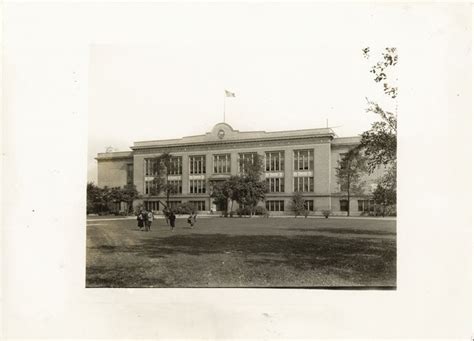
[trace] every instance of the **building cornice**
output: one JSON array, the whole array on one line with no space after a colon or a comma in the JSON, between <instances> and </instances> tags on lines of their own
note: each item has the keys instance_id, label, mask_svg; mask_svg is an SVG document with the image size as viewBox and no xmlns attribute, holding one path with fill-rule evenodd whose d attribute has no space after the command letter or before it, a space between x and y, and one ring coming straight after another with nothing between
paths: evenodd
<instances>
[{"instance_id":1,"label":"building cornice","mask_svg":"<svg viewBox=\"0 0 474 341\"><path fill-rule=\"evenodd\" d=\"M136 147L131 147L135 154L159 153L168 152L206 151L211 150L241 149L243 148L278 147L292 146L300 144L321 144L330 143L333 137L329 135L317 136L312 135L310 136L305 136L291 137L264 139L265 138L257 139L236 140L222 141L216 141L187 144L173 144L162 146Z\"/></svg>"}]
</instances>

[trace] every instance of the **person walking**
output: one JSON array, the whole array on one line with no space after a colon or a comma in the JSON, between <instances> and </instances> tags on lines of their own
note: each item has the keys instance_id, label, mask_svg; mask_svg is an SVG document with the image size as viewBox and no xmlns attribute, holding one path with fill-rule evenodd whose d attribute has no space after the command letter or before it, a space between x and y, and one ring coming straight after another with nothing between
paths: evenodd
<instances>
[{"instance_id":1,"label":"person walking","mask_svg":"<svg viewBox=\"0 0 474 341\"><path fill-rule=\"evenodd\" d=\"M146 230L149 231L151 230L151 226L154 219L154 216L152 211L150 211L147 213L146 226Z\"/></svg>"},{"instance_id":2,"label":"person walking","mask_svg":"<svg viewBox=\"0 0 474 341\"><path fill-rule=\"evenodd\" d=\"M144 226L144 219L143 210L140 210L138 214L137 215L137 221L138 229L141 231Z\"/></svg>"},{"instance_id":3,"label":"person walking","mask_svg":"<svg viewBox=\"0 0 474 341\"><path fill-rule=\"evenodd\" d=\"M187 220L187 221L190 226L190 228L193 228L195 221L194 216L194 212L193 210Z\"/></svg>"},{"instance_id":4,"label":"person walking","mask_svg":"<svg viewBox=\"0 0 474 341\"><path fill-rule=\"evenodd\" d=\"M169 214L169 221L171 226L171 230L174 230L175 224L176 216L172 210L171 210Z\"/></svg>"}]
</instances>

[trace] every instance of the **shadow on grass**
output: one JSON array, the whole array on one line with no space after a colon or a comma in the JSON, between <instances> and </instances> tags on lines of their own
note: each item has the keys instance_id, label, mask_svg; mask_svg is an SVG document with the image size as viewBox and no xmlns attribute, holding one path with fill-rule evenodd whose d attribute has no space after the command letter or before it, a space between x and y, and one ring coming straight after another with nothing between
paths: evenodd
<instances>
[{"instance_id":1,"label":"shadow on grass","mask_svg":"<svg viewBox=\"0 0 474 341\"><path fill-rule=\"evenodd\" d=\"M395 236L396 232L389 231L371 230L354 229L346 228L319 228L288 228L287 230L291 231L306 232L321 232L337 234L360 234L378 236Z\"/></svg>"},{"instance_id":2,"label":"shadow on grass","mask_svg":"<svg viewBox=\"0 0 474 341\"><path fill-rule=\"evenodd\" d=\"M271 267L288 266L298 270L317 270L359 283L363 285L378 281L390 281L395 285L396 275L396 240L364 237L342 238L314 235L284 236L263 235L243 236L233 236L222 234L190 234L143 240L142 244L134 246L114 246L106 245L94 248L103 254L112 253L128 253L149 258L163 258L180 254L196 256L219 254L243 257L246 264L253 267ZM89 277L89 271L96 272L95 267L87 267Z\"/></svg>"}]
</instances>

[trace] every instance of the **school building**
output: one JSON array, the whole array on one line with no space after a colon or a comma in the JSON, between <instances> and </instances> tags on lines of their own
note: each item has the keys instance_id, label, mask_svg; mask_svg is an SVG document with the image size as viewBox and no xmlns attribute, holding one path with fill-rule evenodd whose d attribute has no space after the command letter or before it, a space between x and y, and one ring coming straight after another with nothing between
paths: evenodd
<instances>
[{"instance_id":1,"label":"school building","mask_svg":"<svg viewBox=\"0 0 474 341\"><path fill-rule=\"evenodd\" d=\"M234 129L228 123L218 123L208 132L202 135L184 137L178 139L135 142L130 151L99 153L96 159L98 163L98 187L120 187L133 183L143 198L134 202L134 206L143 206L147 209L160 212L164 207L159 201L166 202L164 194L153 195L154 163L159 155L165 152L171 153L173 157L168 174L168 182L174 185L177 193L171 196L170 206L173 207L181 203L191 202L197 211L219 211L224 208L214 206L211 196L212 186L216 181L224 181L233 175L239 175L239 159L248 158L257 153L264 157L264 176L268 189L265 200L260 204L265 206L270 214L291 214L291 197L296 192L301 192L311 214L321 214L321 210L331 210L332 214L347 214L348 203L338 184L335 170L342 155L359 143L359 137L337 137L333 130L329 128L310 129L270 132L260 131L242 132ZM356 215L375 209L370 195L379 174L375 173L364 177L364 193L351 199L350 205L351 215Z\"/></svg>"}]
</instances>

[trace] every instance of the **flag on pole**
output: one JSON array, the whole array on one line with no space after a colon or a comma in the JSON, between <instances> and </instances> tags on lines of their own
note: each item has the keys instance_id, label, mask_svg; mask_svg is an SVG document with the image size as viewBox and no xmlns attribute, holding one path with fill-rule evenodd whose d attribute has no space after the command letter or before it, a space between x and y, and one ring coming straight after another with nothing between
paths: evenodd
<instances>
[{"instance_id":1,"label":"flag on pole","mask_svg":"<svg viewBox=\"0 0 474 341\"><path fill-rule=\"evenodd\" d=\"M237 97L234 95L236 94L227 90L225 90L225 93L226 97Z\"/></svg>"}]
</instances>

